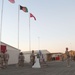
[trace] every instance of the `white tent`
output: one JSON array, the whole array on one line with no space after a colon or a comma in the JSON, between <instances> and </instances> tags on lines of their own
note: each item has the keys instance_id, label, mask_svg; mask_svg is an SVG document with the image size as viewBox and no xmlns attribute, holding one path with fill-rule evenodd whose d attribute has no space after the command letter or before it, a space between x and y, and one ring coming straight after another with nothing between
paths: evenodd
<instances>
[{"instance_id":1,"label":"white tent","mask_svg":"<svg viewBox=\"0 0 75 75\"><path fill-rule=\"evenodd\" d=\"M25 62L29 63L30 61L30 56L32 51L25 51L23 52L25 57ZM47 50L41 50L42 53L45 61L47 61L47 54L51 53ZM34 50L35 55L40 51L38 50Z\"/></svg>"},{"instance_id":2,"label":"white tent","mask_svg":"<svg viewBox=\"0 0 75 75\"><path fill-rule=\"evenodd\" d=\"M1 45L5 45L7 50L7 52L9 55L9 59L8 64L17 64L18 62L18 56L20 52L20 50L7 44L2 42L1 41Z\"/></svg>"}]
</instances>

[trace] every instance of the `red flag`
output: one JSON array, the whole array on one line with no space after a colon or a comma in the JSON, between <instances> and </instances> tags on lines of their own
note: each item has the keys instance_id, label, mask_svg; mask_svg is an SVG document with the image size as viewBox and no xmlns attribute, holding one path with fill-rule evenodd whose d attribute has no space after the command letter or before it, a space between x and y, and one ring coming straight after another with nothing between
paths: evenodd
<instances>
[{"instance_id":1,"label":"red flag","mask_svg":"<svg viewBox=\"0 0 75 75\"><path fill-rule=\"evenodd\" d=\"M15 3L15 0L8 0L12 3Z\"/></svg>"},{"instance_id":2,"label":"red flag","mask_svg":"<svg viewBox=\"0 0 75 75\"><path fill-rule=\"evenodd\" d=\"M30 17L31 17L35 18L33 19L36 20L35 16L31 13L30 12Z\"/></svg>"},{"instance_id":3,"label":"red flag","mask_svg":"<svg viewBox=\"0 0 75 75\"><path fill-rule=\"evenodd\" d=\"M5 45L1 45L1 52L4 53L7 51L6 48L6 46Z\"/></svg>"}]
</instances>

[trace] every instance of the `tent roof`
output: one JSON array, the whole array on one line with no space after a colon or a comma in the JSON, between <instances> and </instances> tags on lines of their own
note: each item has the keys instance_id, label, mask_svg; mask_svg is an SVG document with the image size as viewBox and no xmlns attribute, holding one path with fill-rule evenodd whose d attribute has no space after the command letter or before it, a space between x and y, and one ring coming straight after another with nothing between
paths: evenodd
<instances>
[{"instance_id":1,"label":"tent roof","mask_svg":"<svg viewBox=\"0 0 75 75\"><path fill-rule=\"evenodd\" d=\"M51 53L47 50L41 50L42 54L49 54ZM33 52L31 51L25 51L22 53L27 54L31 54ZM40 50L34 50L34 52L36 55L39 51Z\"/></svg>"},{"instance_id":2,"label":"tent roof","mask_svg":"<svg viewBox=\"0 0 75 75\"><path fill-rule=\"evenodd\" d=\"M1 42L1 45L5 45L13 48L17 50L22 51L19 49L14 47L3 42Z\"/></svg>"}]
</instances>

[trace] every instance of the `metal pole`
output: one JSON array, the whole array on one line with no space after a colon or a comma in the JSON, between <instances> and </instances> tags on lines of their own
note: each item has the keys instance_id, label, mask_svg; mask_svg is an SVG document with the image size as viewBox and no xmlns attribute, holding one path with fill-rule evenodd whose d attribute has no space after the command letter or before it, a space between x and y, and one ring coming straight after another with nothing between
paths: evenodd
<instances>
[{"instance_id":1,"label":"metal pole","mask_svg":"<svg viewBox=\"0 0 75 75\"><path fill-rule=\"evenodd\" d=\"M2 0L2 4L1 15L1 22L0 33L0 53L1 51L1 43L2 31L2 24L3 16L3 12L4 0Z\"/></svg>"},{"instance_id":2,"label":"metal pole","mask_svg":"<svg viewBox=\"0 0 75 75\"><path fill-rule=\"evenodd\" d=\"M18 50L19 48L19 20L20 14L19 12L20 8L20 4L18 7Z\"/></svg>"},{"instance_id":3,"label":"metal pole","mask_svg":"<svg viewBox=\"0 0 75 75\"><path fill-rule=\"evenodd\" d=\"M40 50L40 37L38 37L38 50Z\"/></svg>"},{"instance_id":4,"label":"metal pole","mask_svg":"<svg viewBox=\"0 0 75 75\"><path fill-rule=\"evenodd\" d=\"M30 12L29 14L29 51L31 51L31 35L30 30L31 32L30 27Z\"/></svg>"}]
</instances>

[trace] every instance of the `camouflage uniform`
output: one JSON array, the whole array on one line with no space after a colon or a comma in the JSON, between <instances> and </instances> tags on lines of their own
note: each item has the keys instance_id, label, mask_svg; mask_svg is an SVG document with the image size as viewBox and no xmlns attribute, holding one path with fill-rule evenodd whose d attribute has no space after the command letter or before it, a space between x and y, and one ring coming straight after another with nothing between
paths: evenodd
<instances>
[{"instance_id":1,"label":"camouflage uniform","mask_svg":"<svg viewBox=\"0 0 75 75\"><path fill-rule=\"evenodd\" d=\"M8 52L4 53L4 66L7 67L9 58L9 54L7 53Z\"/></svg>"},{"instance_id":2,"label":"camouflage uniform","mask_svg":"<svg viewBox=\"0 0 75 75\"><path fill-rule=\"evenodd\" d=\"M24 66L24 56L22 52L19 54L18 61L18 66Z\"/></svg>"},{"instance_id":3,"label":"camouflage uniform","mask_svg":"<svg viewBox=\"0 0 75 75\"><path fill-rule=\"evenodd\" d=\"M69 65L70 61L70 56L68 50L68 49L67 47L65 53L67 57L67 66L71 66Z\"/></svg>"},{"instance_id":4,"label":"camouflage uniform","mask_svg":"<svg viewBox=\"0 0 75 75\"><path fill-rule=\"evenodd\" d=\"M32 53L30 56L30 61L33 66L35 62L35 57L34 52L33 50Z\"/></svg>"},{"instance_id":5,"label":"camouflage uniform","mask_svg":"<svg viewBox=\"0 0 75 75\"><path fill-rule=\"evenodd\" d=\"M1 51L0 54L0 68L4 68L3 64L4 62L4 55Z\"/></svg>"}]
</instances>

